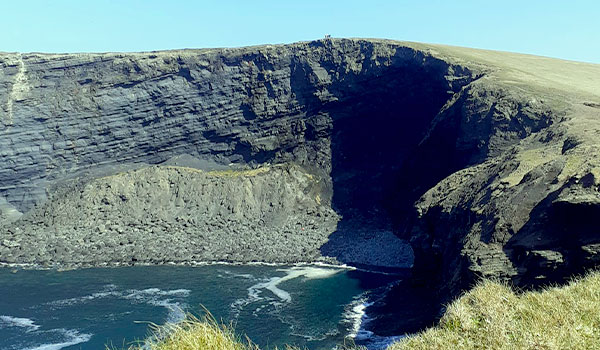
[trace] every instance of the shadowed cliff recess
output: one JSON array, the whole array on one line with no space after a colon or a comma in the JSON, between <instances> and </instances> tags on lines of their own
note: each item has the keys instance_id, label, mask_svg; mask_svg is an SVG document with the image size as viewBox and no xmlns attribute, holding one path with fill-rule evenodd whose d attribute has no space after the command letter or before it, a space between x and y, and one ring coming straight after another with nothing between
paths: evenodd
<instances>
[{"instance_id":1,"label":"shadowed cliff recess","mask_svg":"<svg viewBox=\"0 0 600 350\"><path fill-rule=\"evenodd\" d=\"M53 266L83 266L204 261L336 262L387 269L412 267L411 287L433 291L429 320L438 313L440 305L481 277L498 277L527 288L560 281L597 264L600 250L600 234L593 222L599 204L600 66L508 53L393 41L330 38L318 41L231 49L186 50L129 54L0 54L0 262Z\"/></svg>"}]
</instances>

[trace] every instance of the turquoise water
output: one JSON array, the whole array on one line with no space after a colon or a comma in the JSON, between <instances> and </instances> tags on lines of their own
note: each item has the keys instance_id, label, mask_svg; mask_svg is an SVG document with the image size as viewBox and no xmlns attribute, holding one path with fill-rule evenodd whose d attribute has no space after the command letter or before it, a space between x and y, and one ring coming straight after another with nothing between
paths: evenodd
<instances>
[{"instance_id":1,"label":"turquoise water","mask_svg":"<svg viewBox=\"0 0 600 350\"><path fill-rule=\"evenodd\" d=\"M149 323L162 324L181 321L185 312L200 314L204 305L216 318L235 325L237 332L246 335L265 350L291 343L311 349L332 349L347 336L355 336L359 331L360 320L365 318L363 311L369 295L383 290L395 280L394 276L317 266L262 266L208 265L195 267L162 266L83 269L70 271L0 269L0 349L13 350L104 349L107 343L119 348L148 337ZM365 332L361 332L359 338L364 338Z\"/></svg>"}]
</instances>

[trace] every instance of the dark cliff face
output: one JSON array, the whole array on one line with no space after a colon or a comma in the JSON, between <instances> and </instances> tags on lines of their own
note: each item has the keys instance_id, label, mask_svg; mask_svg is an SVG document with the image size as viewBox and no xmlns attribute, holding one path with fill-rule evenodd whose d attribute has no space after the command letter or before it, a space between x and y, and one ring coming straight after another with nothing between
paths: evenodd
<instances>
[{"instance_id":1,"label":"dark cliff face","mask_svg":"<svg viewBox=\"0 0 600 350\"><path fill-rule=\"evenodd\" d=\"M129 54L84 54L78 55L0 54L0 210L4 223L0 237L0 261L65 263L58 250L72 251L79 245L94 247L94 261L109 263L125 259L155 263L174 261L168 255L158 260L135 251L137 242L153 252L170 227L178 227L182 247L191 239L199 244L186 247L186 254L204 259L260 260L260 256L238 252L256 246L268 261L312 261L326 255L348 263L388 264L371 257L385 251L391 258L403 248L386 237L390 231L412 243L415 281L427 286L439 303L448 300L480 277L502 277L524 287L556 282L597 264L600 236L593 219L598 211L600 168L594 155L598 154L598 110L597 66L502 53L374 40L325 40L289 45ZM369 249L383 236L388 248L359 253L350 247L360 240ZM40 255L22 247L35 240L58 246ZM237 237L231 244L208 249L202 239L221 240ZM101 257L115 247L104 244L104 234L123 251L107 260ZM147 238L112 239L133 227ZM197 175L197 170L233 171L236 176ZM270 213L268 222L257 220L257 208ZM148 193L147 183L160 183L160 193ZM91 218L70 224L81 210ZM119 172L131 177L132 187L123 185ZM177 169L147 168L153 164L176 165ZM198 192L203 202L182 194L187 191ZM99 232L98 225L108 219L114 223ZM286 236L283 250L275 242ZM227 222L239 223L233 230Z\"/></svg>"},{"instance_id":2,"label":"dark cliff face","mask_svg":"<svg viewBox=\"0 0 600 350\"><path fill-rule=\"evenodd\" d=\"M120 215L129 204L116 202L101 191L84 191L86 181L136 170L154 164L168 164L207 170L262 168L272 164L294 164L313 177L314 184L297 186L298 171L284 172L299 198L306 197L305 188L319 188L296 206L290 199L280 198L274 202L287 203L272 225L241 225L238 230L270 238L272 231L281 230L285 236L304 235L311 226L313 237L293 246L294 253L271 247L275 253L265 255L265 261L312 261L319 255L332 256L344 262L392 265L407 259L398 239L389 242L395 215L392 204L396 195L395 188L407 161L443 105L477 76L467 68L446 62L423 51L395 43L358 40L326 40L285 46L128 54L55 55L4 55L3 60L3 137L0 141L4 161L0 165L0 178L8 240L2 253L4 262L40 262L36 247L48 244L64 253L42 253L44 263L61 263L68 251L80 252L80 263L108 263L121 260L155 262L151 257L141 254L134 244L152 245L151 234L186 222L185 230L191 236L216 231L224 237L232 233L226 227L213 228L208 222L235 222L239 213L201 208L192 209L178 189L207 181L190 175L156 198L164 198L137 205L138 209L174 215L156 214L157 221L132 214ZM109 220L113 225L106 230L115 234L135 228L142 232L120 242L127 247L115 256L108 247L97 247L99 222ZM384 259L352 247L360 238L369 250L375 237L393 247ZM256 201L245 194L215 190L214 208L233 202ZM204 259L261 260L256 254L234 254L230 248L228 254L189 253ZM254 193L274 190L265 183L250 179ZM79 245L100 250L89 259ZM47 231L55 232L51 237L36 241L34 237ZM88 213L85 221L73 220L76 212ZM203 219L197 219L194 210L209 211ZM132 195L124 188L117 197L128 198ZM332 222L331 207L342 217ZM244 217L252 217L253 210L242 209ZM13 223L19 212L27 214ZM173 212L172 208L184 205L182 210ZM224 186L215 182L206 186ZM154 251L150 246L141 250Z\"/></svg>"},{"instance_id":3,"label":"dark cliff face","mask_svg":"<svg viewBox=\"0 0 600 350\"><path fill-rule=\"evenodd\" d=\"M1 83L3 135L0 146L4 160L0 166L1 191L4 198L22 212L44 199L47 183L90 169L133 163L159 163L177 155L186 154L224 164L234 163L245 164L291 161L330 173L333 164L339 168L362 166L351 160L377 149L383 164L390 163L416 143L435 114L450 96L471 79L470 72L459 68L452 74L450 65L416 50L392 44L376 44L365 41L321 41L304 44L256 48L168 52L140 54L56 55L3 55ZM344 156L332 161L331 148ZM389 143L387 147L380 147L373 139Z\"/></svg>"}]
</instances>

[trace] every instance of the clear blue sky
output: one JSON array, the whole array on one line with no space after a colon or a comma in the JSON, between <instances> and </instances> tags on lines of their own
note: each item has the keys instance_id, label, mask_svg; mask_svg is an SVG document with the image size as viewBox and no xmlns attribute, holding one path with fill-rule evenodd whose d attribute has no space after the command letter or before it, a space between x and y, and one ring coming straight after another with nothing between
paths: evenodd
<instances>
[{"instance_id":1,"label":"clear blue sky","mask_svg":"<svg viewBox=\"0 0 600 350\"><path fill-rule=\"evenodd\" d=\"M269 1L204 0L12 0L0 2L2 17L2 33L0 37L0 51L77 52L140 51L181 48L232 47L268 43L285 43L322 38L326 33L336 37L371 37L444 44L528 53L553 57L600 63L600 1L596 0L519 0L476 1L472 0L387 1L373 0L319 0Z\"/></svg>"}]
</instances>

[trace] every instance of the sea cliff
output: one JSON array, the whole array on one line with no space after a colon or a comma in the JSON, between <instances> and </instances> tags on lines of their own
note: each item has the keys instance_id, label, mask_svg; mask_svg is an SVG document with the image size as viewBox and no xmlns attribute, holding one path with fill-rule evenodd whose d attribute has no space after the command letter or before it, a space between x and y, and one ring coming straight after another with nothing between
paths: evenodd
<instances>
[{"instance_id":1,"label":"sea cliff","mask_svg":"<svg viewBox=\"0 0 600 350\"><path fill-rule=\"evenodd\" d=\"M0 262L7 264L85 265L155 263L226 260L280 262L333 261L364 266L407 267L414 263L415 283L433 286L440 303L456 295L481 277L497 277L525 287L560 281L597 264L600 257L600 233L594 220L600 210L600 136L600 66L525 55L395 41L355 39L328 39L284 45L139 53L73 54L0 53Z\"/></svg>"}]
</instances>

